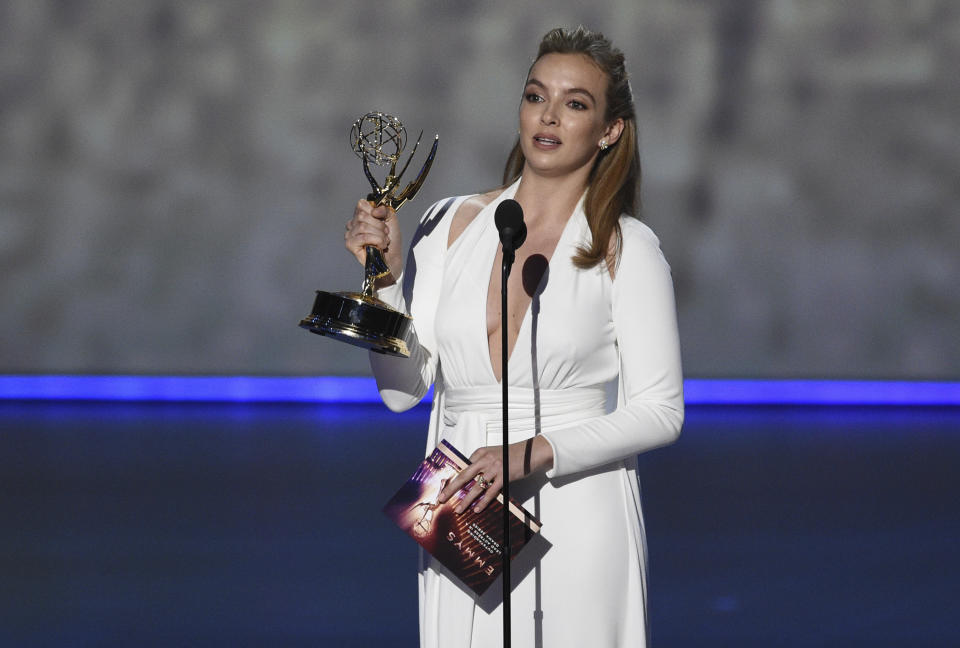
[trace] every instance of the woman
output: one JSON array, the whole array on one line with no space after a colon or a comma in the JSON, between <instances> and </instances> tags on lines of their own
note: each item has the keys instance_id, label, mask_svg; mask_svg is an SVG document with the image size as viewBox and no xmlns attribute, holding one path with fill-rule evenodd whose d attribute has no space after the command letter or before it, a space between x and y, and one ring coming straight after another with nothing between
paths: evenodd
<instances>
[{"instance_id":1,"label":"woman","mask_svg":"<svg viewBox=\"0 0 960 648\"><path fill-rule=\"evenodd\" d=\"M412 407L435 384L427 451L444 438L471 458L472 465L443 488L442 501L481 473L489 488L473 488L461 506L485 507L502 488L500 279L501 251L493 217L501 201L512 197L522 205L528 232L508 281L508 324L511 494L544 523L540 538L518 555L513 564L512 617L513 640L517 646L576 647L644 646L646 641L645 547L635 455L676 440L683 421L682 380L672 281L655 235L635 218L640 169L632 97L621 53L599 34L583 29L551 31L545 36L527 78L519 110L519 137L506 165L504 190L441 201L428 210L412 243L405 273L380 285L377 296L414 317L409 359L370 355L383 401L396 412ZM499 645L502 637L499 587L493 586L479 600L424 554L420 572L421 646L433 648ZM362 261L365 244L380 246L391 269L402 267L400 234L394 212L361 201L347 227L346 246Z\"/></svg>"}]
</instances>

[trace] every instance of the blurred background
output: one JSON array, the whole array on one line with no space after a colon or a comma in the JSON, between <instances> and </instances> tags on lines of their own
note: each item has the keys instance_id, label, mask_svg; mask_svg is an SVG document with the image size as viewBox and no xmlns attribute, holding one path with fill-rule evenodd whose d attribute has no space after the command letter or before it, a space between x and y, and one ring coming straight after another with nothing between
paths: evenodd
<instances>
[{"instance_id":1,"label":"blurred background","mask_svg":"<svg viewBox=\"0 0 960 648\"><path fill-rule=\"evenodd\" d=\"M604 3L548 2L336 1L0 0L0 374L126 374L364 375L367 355L296 328L312 306L313 290L358 290L362 271L342 247L343 225L368 187L347 139L352 121L371 109L399 115L412 133L441 136L437 162L418 198L400 212L408 240L421 213L436 199L496 187L514 134L521 87L540 36L553 26L583 24L606 33L626 54L640 119L645 220L658 234L674 272L687 377L754 377L956 379L960 374L960 254L960 74L960 6L950 0L812 0L612 0Z\"/></svg>"}]
</instances>

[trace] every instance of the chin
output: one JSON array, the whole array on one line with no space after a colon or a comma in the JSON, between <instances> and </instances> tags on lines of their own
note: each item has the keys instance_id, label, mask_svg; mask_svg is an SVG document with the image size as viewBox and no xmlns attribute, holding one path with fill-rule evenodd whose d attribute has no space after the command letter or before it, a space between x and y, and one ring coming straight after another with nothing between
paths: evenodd
<instances>
[{"instance_id":1,"label":"chin","mask_svg":"<svg viewBox=\"0 0 960 648\"><path fill-rule=\"evenodd\" d=\"M547 160L532 158L525 155L525 167L537 175L544 177L560 177L573 174L584 169L589 170L593 163L592 159L588 160L584 163L572 163L568 161L554 160Z\"/></svg>"}]
</instances>

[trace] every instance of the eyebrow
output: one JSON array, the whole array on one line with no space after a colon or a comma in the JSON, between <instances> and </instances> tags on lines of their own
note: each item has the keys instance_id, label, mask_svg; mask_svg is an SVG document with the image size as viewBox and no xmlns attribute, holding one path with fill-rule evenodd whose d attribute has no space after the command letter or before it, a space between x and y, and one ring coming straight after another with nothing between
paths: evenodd
<instances>
[{"instance_id":1,"label":"eyebrow","mask_svg":"<svg viewBox=\"0 0 960 648\"><path fill-rule=\"evenodd\" d=\"M583 88L571 88L565 91L565 94L571 94L580 93L586 95L595 104L597 103L596 99L591 92ZM526 85L535 85L544 89L546 89L545 84L535 78L529 78L526 83Z\"/></svg>"}]
</instances>

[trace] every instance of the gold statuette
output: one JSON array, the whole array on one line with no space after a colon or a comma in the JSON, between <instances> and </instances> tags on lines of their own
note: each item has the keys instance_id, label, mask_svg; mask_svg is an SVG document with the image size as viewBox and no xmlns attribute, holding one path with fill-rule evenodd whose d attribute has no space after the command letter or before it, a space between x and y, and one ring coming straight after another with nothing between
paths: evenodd
<instances>
[{"instance_id":1,"label":"gold statuette","mask_svg":"<svg viewBox=\"0 0 960 648\"><path fill-rule=\"evenodd\" d=\"M311 314L299 323L302 328L380 353L405 357L409 355L406 341L412 319L372 296L376 280L390 273L381 250L373 246L367 246L362 292L336 292L317 291ZM354 151L362 161L364 173L373 191L366 197L374 206L387 205L396 211L414 197L422 186L435 158L439 138L436 136L428 156L416 178L398 193L400 181L411 161L420 141L421 133L402 169L397 173L397 166L406 145L406 131L399 118L379 112L370 112L355 121L351 130L351 144ZM370 168L371 164L390 167L382 186L378 183Z\"/></svg>"}]
</instances>

